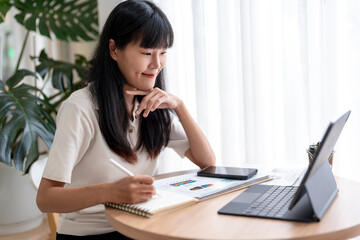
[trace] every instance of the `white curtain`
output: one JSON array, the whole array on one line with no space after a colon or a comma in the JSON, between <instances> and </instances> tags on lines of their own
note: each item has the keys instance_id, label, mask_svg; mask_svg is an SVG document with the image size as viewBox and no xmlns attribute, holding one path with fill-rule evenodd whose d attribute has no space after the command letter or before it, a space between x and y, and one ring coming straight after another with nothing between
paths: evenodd
<instances>
[{"instance_id":1,"label":"white curtain","mask_svg":"<svg viewBox=\"0 0 360 240\"><path fill-rule=\"evenodd\" d=\"M175 31L175 44L168 52L167 73L168 77L168 90L182 98L208 138L216 154L218 165L239 166L250 164L263 164L269 166L306 165L308 160L306 150L309 145L320 140L329 122L334 120L350 108L352 113L335 148L333 172L338 175L360 180L357 173L360 168L360 162L357 158L360 153L360 2L355 0L300 0L296 1L280 0L159 0L154 2L160 6L168 17ZM162 162L159 166L159 172L191 168L195 167L183 161L174 161L175 155L168 152L162 156Z\"/></svg>"}]
</instances>

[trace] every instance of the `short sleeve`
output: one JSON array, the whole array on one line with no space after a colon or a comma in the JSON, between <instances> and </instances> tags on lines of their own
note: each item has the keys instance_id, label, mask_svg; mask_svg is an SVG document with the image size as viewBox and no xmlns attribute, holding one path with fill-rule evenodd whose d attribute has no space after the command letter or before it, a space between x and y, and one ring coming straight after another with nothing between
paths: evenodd
<instances>
[{"instance_id":1,"label":"short sleeve","mask_svg":"<svg viewBox=\"0 0 360 240\"><path fill-rule=\"evenodd\" d=\"M64 102L61 106L58 113L56 121L57 123L57 127L54 139L49 154L48 160L44 172L43 177L46 178L67 183L71 183L72 172L74 167L81 159L89 147L94 132L89 120L81 110L74 104L70 102Z\"/></svg>"},{"instance_id":2,"label":"short sleeve","mask_svg":"<svg viewBox=\"0 0 360 240\"><path fill-rule=\"evenodd\" d=\"M185 153L190 147L188 139L186 134L181 123L177 117L178 116L172 116L171 130L167 147L168 147L174 150L181 158L185 158Z\"/></svg>"}]
</instances>

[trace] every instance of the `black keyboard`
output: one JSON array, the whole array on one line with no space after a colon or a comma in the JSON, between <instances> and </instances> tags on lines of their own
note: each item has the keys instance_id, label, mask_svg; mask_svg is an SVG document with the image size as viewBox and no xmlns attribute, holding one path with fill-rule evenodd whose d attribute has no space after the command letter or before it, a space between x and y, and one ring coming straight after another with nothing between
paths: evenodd
<instances>
[{"instance_id":1,"label":"black keyboard","mask_svg":"<svg viewBox=\"0 0 360 240\"><path fill-rule=\"evenodd\" d=\"M269 217L281 217L287 212L292 199L297 190L297 187L287 186L273 186L253 203L244 211L244 215L252 216Z\"/></svg>"}]
</instances>

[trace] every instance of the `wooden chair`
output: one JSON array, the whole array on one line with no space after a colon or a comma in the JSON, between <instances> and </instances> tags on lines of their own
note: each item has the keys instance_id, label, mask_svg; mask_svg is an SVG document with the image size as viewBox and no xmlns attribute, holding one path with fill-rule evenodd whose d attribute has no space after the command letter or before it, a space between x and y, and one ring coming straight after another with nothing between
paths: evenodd
<instances>
[{"instance_id":1,"label":"wooden chair","mask_svg":"<svg viewBox=\"0 0 360 240\"><path fill-rule=\"evenodd\" d=\"M56 240L56 233L57 227L59 223L58 221L59 217L59 214L57 213L47 213L48 225L49 225L50 233L50 240Z\"/></svg>"}]
</instances>

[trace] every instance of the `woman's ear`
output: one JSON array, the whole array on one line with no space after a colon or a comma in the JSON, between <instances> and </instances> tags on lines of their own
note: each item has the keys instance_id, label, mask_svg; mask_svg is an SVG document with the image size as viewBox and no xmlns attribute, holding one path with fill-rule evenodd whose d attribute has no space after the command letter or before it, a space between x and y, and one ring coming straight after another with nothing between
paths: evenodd
<instances>
[{"instance_id":1,"label":"woman's ear","mask_svg":"<svg viewBox=\"0 0 360 240\"><path fill-rule=\"evenodd\" d=\"M110 55L113 60L117 61L117 51L116 53L117 48L114 40L112 39L110 39L109 42L109 49Z\"/></svg>"}]
</instances>

